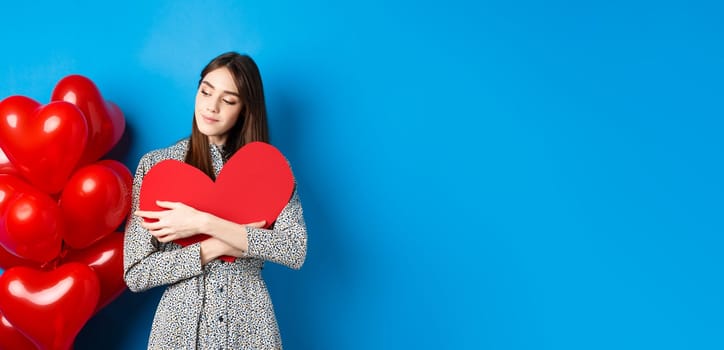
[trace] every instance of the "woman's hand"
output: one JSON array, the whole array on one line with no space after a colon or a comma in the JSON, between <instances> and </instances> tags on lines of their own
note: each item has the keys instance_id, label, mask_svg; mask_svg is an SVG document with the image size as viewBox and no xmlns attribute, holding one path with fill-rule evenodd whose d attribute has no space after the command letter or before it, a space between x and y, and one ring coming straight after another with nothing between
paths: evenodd
<instances>
[{"instance_id":1,"label":"woman's hand","mask_svg":"<svg viewBox=\"0 0 724 350\"><path fill-rule=\"evenodd\" d=\"M143 218L154 219L158 220L154 222L150 222L142 221L141 226L147 229L160 242L168 242L202 233L202 229L209 218L209 214L198 210L180 202L157 201L157 205L168 210L156 211L137 211L133 214Z\"/></svg>"}]
</instances>

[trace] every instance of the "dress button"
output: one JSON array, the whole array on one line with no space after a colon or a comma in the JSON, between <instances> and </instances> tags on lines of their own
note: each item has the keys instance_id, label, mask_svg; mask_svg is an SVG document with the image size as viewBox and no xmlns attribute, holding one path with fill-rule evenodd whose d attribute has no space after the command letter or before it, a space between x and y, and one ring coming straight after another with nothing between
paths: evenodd
<instances>
[{"instance_id":1,"label":"dress button","mask_svg":"<svg viewBox=\"0 0 724 350\"><path fill-rule=\"evenodd\" d=\"M220 322L223 322L224 320L222 316L220 316L219 319Z\"/></svg>"},{"instance_id":2,"label":"dress button","mask_svg":"<svg viewBox=\"0 0 724 350\"><path fill-rule=\"evenodd\" d=\"M224 291L223 287L219 287L218 290L219 292L223 292Z\"/></svg>"}]
</instances>

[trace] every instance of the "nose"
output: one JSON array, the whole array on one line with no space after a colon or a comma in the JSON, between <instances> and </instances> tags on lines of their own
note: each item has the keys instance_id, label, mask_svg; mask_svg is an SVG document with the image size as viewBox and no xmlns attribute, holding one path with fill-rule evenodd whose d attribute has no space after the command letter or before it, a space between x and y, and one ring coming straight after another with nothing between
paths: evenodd
<instances>
[{"instance_id":1,"label":"nose","mask_svg":"<svg viewBox=\"0 0 724 350\"><path fill-rule=\"evenodd\" d=\"M204 109L209 112L214 113L218 112L218 101L217 101L214 99L208 99L205 104Z\"/></svg>"},{"instance_id":2,"label":"nose","mask_svg":"<svg viewBox=\"0 0 724 350\"><path fill-rule=\"evenodd\" d=\"M213 112L213 113L217 112L217 104L213 102L208 102L205 106L205 110L210 111L208 112Z\"/></svg>"}]
</instances>

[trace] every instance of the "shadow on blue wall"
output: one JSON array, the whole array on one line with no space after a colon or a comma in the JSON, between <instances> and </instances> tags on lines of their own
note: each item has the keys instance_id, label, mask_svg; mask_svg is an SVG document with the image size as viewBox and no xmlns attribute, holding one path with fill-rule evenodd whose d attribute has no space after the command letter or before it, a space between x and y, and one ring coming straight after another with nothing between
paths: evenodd
<instances>
[{"instance_id":1,"label":"shadow on blue wall","mask_svg":"<svg viewBox=\"0 0 724 350\"><path fill-rule=\"evenodd\" d=\"M103 309L89 321L76 338L75 350L88 349L98 349L101 344L103 349L135 349L146 342L139 339L129 339L129 335L137 334L139 329L150 331L153 314L148 312L153 309L154 311L163 291L160 287L143 293L133 293L127 290L113 302Z\"/></svg>"}]
</instances>

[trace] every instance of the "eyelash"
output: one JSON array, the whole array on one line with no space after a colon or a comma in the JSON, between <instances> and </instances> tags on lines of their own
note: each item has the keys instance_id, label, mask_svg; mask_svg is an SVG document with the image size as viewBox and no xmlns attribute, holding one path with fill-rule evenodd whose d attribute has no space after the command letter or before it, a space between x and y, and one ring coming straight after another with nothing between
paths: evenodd
<instances>
[{"instance_id":1,"label":"eyelash","mask_svg":"<svg viewBox=\"0 0 724 350\"><path fill-rule=\"evenodd\" d=\"M209 96L212 95L203 89L200 90L200 91L202 95L207 96ZM229 105L234 105L237 103L233 101L223 100L223 102Z\"/></svg>"}]
</instances>

